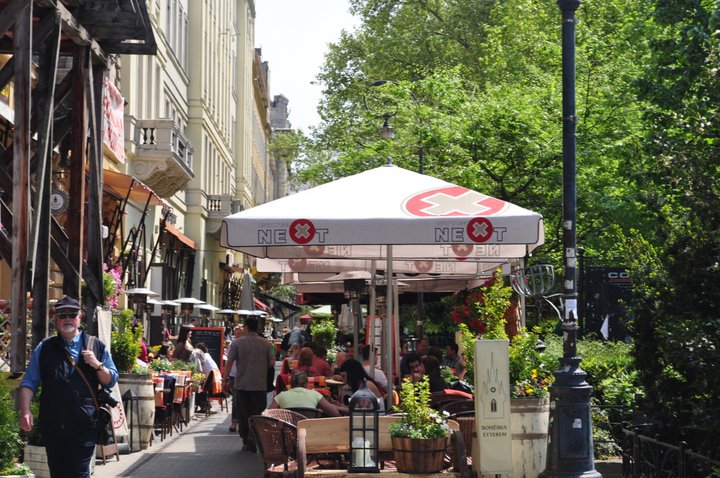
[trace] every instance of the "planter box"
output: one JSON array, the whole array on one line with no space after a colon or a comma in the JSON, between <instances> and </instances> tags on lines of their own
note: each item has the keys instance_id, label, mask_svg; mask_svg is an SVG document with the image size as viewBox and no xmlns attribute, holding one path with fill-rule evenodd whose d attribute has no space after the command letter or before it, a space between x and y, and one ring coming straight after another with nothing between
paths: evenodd
<instances>
[{"instance_id":1,"label":"planter box","mask_svg":"<svg viewBox=\"0 0 720 478\"><path fill-rule=\"evenodd\" d=\"M536 478L545 468L546 464L547 446L549 423L549 398L511 398L511 421L512 439L513 471L512 478Z\"/></svg>"},{"instance_id":2,"label":"planter box","mask_svg":"<svg viewBox=\"0 0 720 478\"><path fill-rule=\"evenodd\" d=\"M47 463L47 458L45 448L42 446L26 445L24 451L24 463L30 467L37 478L50 478L50 472Z\"/></svg>"},{"instance_id":3,"label":"planter box","mask_svg":"<svg viewBox=\"0 0 720 478\"><path fill-rule=\"evenodd\" d=\"M24 463L30 467L37 478L50 478L50 473L47 461L47 457L45 447L43 446L26 445L24 449ZM90 461L90 474L94 476L95 464L95 456Z\"/></svg>"}]
</instances>

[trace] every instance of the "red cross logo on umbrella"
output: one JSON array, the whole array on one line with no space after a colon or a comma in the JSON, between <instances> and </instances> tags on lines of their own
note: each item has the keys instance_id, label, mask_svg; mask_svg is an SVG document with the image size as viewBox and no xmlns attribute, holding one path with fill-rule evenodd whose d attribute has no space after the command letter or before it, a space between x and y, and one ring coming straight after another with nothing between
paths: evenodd
<instances>
[{"instance_id":1,"label":"red cross logo on umbrella","mask_svg":"<svg viewBox=\"0 0 720 478\"><path fill-rule=\"evenodd\" d=\"M408 213L418 216L489 216L500 212L507 204L503 201L460 186L449 186L428 191L418 194L408 199L403 206Z\"/></svg>"},{"instance_id":2,"label":"red cross logo on umbrella","mask_svg":"<svg viewBox=\"0 0 720 478\"><path fill-rule=\"evenodd\" d=\"M486 242L492 237L493 231L492 223L487 218L474 218L469 221L468 222L466 230L469 238L475 242Z\"/></svg>"},{"instance_id":3,"label":"red cross logo on umbrella","mask_svg":"<svg viewBox=\"0 0 720 478\"><path fill-rule=\"evenodd\" d=\"M432 270L433 266L433 262L432 261L428 261L424 260L426 261L414 261L414 264L417 271L421 273L427 273Z\"/></svg>"},{"instance_id":4,"label":"red cross logo on umbrella","mask_svg":"<svg viewBox=\"0 0 720 478\"><path fill-rule=\"evenodd\" d=\"M474 248L472 245L460 244L453 244L451 247L453 251L458 258L464 258L468 256L472 253Z\"/></svg>"},{"instance_id":5,"label":"red cross logo on umbrella","mask_svg":"<svg viewBox=\"0 0 720 478\"><path fill-rule=\"evenodd\" d=\"M315 237L315 226L310 220L304 219L297 219L291 223L289 230L290 238L295 242L299 244L307 244Z\"/></svg>"}]
</instances>

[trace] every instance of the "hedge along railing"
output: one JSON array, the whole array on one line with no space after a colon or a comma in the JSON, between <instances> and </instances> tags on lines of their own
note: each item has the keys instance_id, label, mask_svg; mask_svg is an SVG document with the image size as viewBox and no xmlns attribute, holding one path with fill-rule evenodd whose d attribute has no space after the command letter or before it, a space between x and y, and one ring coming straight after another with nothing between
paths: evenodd
<instances>
[{"instance_id":1,"label":"hedge along railing","mask_svg":"<svg viewBox=\"0 0 720 478\"><path fill-rule=\"evenodd\" d=\"M682 442L677 446L662 442L657 439L642 435L635 430L623 429L625 439L623 449L623 476L627 478L659 478L674 477L681 478L720 477L720 462L689 450L686 442Z\"/></svg>"}]
</instances>

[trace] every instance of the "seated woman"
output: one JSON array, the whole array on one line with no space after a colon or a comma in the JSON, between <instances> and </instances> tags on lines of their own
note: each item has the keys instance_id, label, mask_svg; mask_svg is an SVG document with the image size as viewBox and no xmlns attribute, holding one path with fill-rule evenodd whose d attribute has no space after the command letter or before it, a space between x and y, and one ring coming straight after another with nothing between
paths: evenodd
<instances>
[{"instance_id":1,"label":"seated woman","mask_svg":"<svg viewBox=\"0 0 720 478\"><path fill-rule=\"evenodd\" d=\"M324 398L319 392L307 388L308 382L308 376L306 372L301 370L295 370L291 376L291 389L283 392L275 396L269 408L316 408L322 410L326 416L339 416L341 412L347 414L348 408L335 402L331 402Z\"/></svg>"},{"instance_id":2,"label":"seated woman","mask_svg":"<svg viewBox=\"0 0 720 478\"><path fill-rule=\"evenodd\" d=\"M431 393L442 392L448 387L448 385L441 376L439 360L435 356L428 355L421 359L422 366L424 369L424 375L428 377L429 385Z\"/></svg>"},{"instance_id":3,"label":"seated woman","mask_svg":"<svg viewBox=\"0 0 720 478\"><path fill-rule=\"evenodd\" d=\"M300 348L300 351L298 357L298 363L297 370L301 370L306 372L309 377L315 377L320 375L319 371L313 366L313 359L314 355L311 348L307 347Z\"/></svg>"},{"instance_id":4,"label":"seated woman","mask_svg":"<svg viewBox=\"0 0 720 478\"><path fill-rule=\"evenodd\" d=\"M380 410L384 411L385 409L383 398L383 395L376 383L367 373L360 362L354 359L347 359L340 368L340 373L346 381L350 389L349 391L351 395L359 389L364 381L370 391L372 391L378 399ZM345 397L349 400L349 395Z\"/></svg>"}]
</instances>

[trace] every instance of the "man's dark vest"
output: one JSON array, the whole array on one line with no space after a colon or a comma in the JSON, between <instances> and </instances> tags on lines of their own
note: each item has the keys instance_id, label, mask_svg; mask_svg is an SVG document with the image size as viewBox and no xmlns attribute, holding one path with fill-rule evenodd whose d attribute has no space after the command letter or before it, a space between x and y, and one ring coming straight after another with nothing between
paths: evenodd
<instances>
[{"instance_id":1,"label":"man's dark vest","mask_svg":"<svg viewBox=\"0 0 720 478\"><path fill-rule=\"evenodd\" d=\"M72 434L88 430L97 427L94 402L86 384L72 365L65 353L65 340L59 335L44 339L40 355L41 386L40 403L40 423L44 434ZM93 389L97 390L99 384L96 371L84 362L81 354L78 358L78 364ZM99 340L95 340L93 346L95 355L101 361L105 351L105 345ZM82 331L81 341L83 350L87 348L87 335Z\"/></svg>"}]
</instances>

